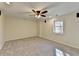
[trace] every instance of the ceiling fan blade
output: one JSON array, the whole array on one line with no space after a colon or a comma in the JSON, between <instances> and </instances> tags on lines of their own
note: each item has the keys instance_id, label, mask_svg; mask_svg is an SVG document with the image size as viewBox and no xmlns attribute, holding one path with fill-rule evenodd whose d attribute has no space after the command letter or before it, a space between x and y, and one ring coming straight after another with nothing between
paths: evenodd
<instances>
[{"instance_id":1,"label":"ceiling fan blade","mask_svg":"<svg viewBox=\"0 0 79 59\"><path fill-rule=\"evenodd\" d=\"M47 13L49 11L44 11L42 12L40 13L42 14Z\"/></svg>"},{"instance_id":2,"label":"ceiling fan blade","mask_svg":"<svg viewBox=\"0 0 79 59\"><path fill-rule=\"evenodd\" d=\"M32 9L32 10L35 14L36 11Z\"/></svg>"},{"instance_id":3,"label":"ceiling fan blade","mask_svg":"<svg viewBox=\"0 0 79 59\"><path fill-rule=\"evenodd\" d=\"M46 17L46 15L41 15L42 17Z\"/></svg>"}]
</instances>

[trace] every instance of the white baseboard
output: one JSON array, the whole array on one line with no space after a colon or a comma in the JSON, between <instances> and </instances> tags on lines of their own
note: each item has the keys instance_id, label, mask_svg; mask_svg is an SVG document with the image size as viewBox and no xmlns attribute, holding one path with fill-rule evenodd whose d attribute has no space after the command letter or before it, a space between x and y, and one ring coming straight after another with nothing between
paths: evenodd
<instances>
[{"instance_id":1,"label":"white baseboard","mask_svg":"<svg viewBox=\"0 0 79 59\"><path fill-rule=\"evenodd\" d=\"M9 40L5 40L8 41L16 40L23 39L27 38L25 39L30 38L39 37L37 36L31 36L29 37L17 38Z\"/></svg>"},{"instance_id":2,"label":"white baseboard","mask_svg":"<svg viewBox=\"0 0 79 59\"><path fill-rule=\"evenodd\" d=\"M3 42L0 44L0 51L2 49L6 41L13 41L11 40L7 40ZM26 38L30 38L39 37L37 36L33 36L29 37L24 37ZM25 38L20 38L18 39L12 39L15 40L23 39Z\"/></svg>"},{"instance_id":3,"label":"white baseboard","mask_svg":"<svg viewBox=\"0 0 79 59\"><path fill-rule=\"evenodd\" d=\"M69 45L71 44L66 44L66 43L53 40L50 41L52 41L57 43L60 44L67 46L72 48L77 49L79 50L79 48L75 46ZM37 36L34 36L30 37L25 37L27 38L31 38L38 37L38 38L50 40L51 39L48 39L43 37ZM4 43L0 45L0 49L2 49L3 46L6 41ZM19 39L23 39L25 38L21 38ZM10 41L12 40L7 40ZM15 40L17 40L16 38Z\"/></svg>"},{"instance_id":4,"label":"white baseboard","mask_svg":"<svg viewBox=\"0 0 79 59\"><path fill-rule=\"evenodd\" d=\"M72 48L77 49L79 50L79 47L74 46L67 43L67 44L63 42L60 42L55 40L51 40L52 41L62 45L67 46ZM43 38L45 37L41 37L40 38L49 40L51 39Z\"/></svg>"}]
</instances>

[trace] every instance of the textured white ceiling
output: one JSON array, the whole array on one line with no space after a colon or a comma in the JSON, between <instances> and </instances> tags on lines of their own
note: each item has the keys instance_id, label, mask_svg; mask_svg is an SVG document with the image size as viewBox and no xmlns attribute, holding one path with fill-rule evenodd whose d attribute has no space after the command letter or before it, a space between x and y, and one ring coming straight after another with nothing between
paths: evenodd
<instances>
[{"instance_id":1,"label":"textured white ceiling","mask_svg":"<svg viewBox=\"0 0 79 59\"><path fill-rule=\"evenodd\" d=\"M58 15L60 16L66 14L70 13L79 9L79 3L77 2L11 2L11 4L9 5L7 5L4 3L6 5L5 12L6 15L11 15L24 18L30 18L35 17L31 15L33 15L32 9L39 10L48 10L48 11L47 15L46 13L47 17L52 16L52 17Z\"/></svg>"}]
</instances>

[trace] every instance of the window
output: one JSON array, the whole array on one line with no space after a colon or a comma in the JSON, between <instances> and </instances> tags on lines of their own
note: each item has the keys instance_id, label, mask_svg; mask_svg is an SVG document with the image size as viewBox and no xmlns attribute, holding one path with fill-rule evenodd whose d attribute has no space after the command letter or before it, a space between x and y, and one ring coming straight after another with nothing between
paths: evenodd
<instances>
[{"instance_id":1,"label":"window","mask_svg":"<svg viewBox=\"0 0 79 59\"><path fill-rule=\"evenodd\" d=\"M63 21L56 20L54 21L53 32L61 34L63 33Z\"/></svg>"}]
</instances>

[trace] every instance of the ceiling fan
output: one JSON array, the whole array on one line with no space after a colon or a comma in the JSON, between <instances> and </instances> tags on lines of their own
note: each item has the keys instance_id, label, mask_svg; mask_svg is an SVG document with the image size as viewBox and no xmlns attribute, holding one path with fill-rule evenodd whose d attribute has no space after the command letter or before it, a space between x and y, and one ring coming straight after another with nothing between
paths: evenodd
<instances>
[{"instance_id":1,"label":"ceiling fan","mask_svg":"<svg viewBox=\"0 0 79 59\"><path fill-rule=\"evenodd\" d=\"M28 16L33 16L36 17L38 20L40 17L46 17L46 15L45 15L48 11L47 10L42 11L42 10L34 10L34 9L31 10L32 12L22 12L24 14L25 13L26 14L26 13L32 13L31 15ZM46 20L43 21L46 23ZM33 12L33 13L32 12Z\"/></svg>"},{"instance_id":2,"label":"ceiling fan","mask_svg":"<svg viewBox=\"0 0 79 59\"><path fill-rule=\"evenodd\" d=\"M47 10L43 11L39 10L35 11L34 9L31 10L35 13L35 17L38 18L42 17L46 17L45 13L49 12Z\"/></svg>"}]
</instances>

